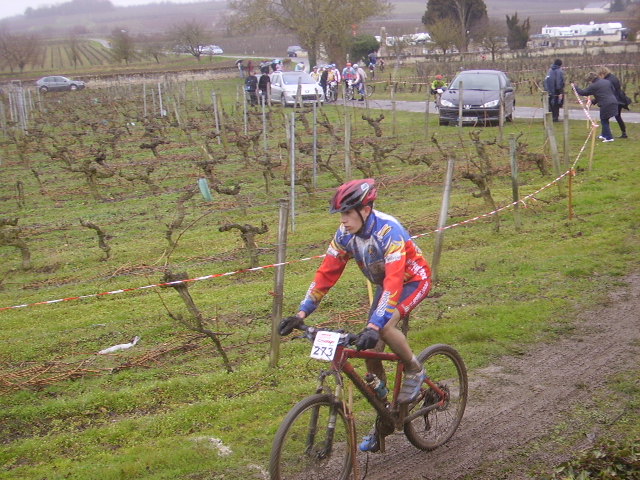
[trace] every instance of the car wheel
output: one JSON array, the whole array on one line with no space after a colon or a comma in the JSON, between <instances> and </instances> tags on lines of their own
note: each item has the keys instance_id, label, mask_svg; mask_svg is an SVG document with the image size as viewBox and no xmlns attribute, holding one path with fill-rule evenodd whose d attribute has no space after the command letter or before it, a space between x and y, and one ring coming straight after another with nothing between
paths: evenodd
<instances>
[{"instance_id":1,"label":"car wheel","mask_svg":"<svg viewBox=\"0 0 640 480\"><path fill-rule=\"evenodd\" d=\"M40 89L39 89L41 93L45 93L48 92L48 88L45 86L41 86Z\"/></svg>"},{"instance_id":2,"label":"car wheel","mask_svg":"<svg viewBox=\"0 0 640 480\"><path fill-rule=\"evenodd\" d=\"M449 122L440 118L439 119L439 124L440 126L444 126L449 124Z\"/></svg>"},{"instance_id":3,"label":"car wheel","mask_svg":"<svg viewBox=\"0 0 640 480\"><path fill-rule=\"evenodd\" d=\"M513 104L511 108L511 113L505 117L505 120L508 122L513 122L513 113L515 108L515 104Z\"/></svg>"},{"instance_id":4,"label":"car wheel","mask_svg":"<svg viewBox=\"0 0 640 480\"><path fill-rule=\"evenodd\" d=\"M77 85L73 84L71 84L69 88L71 92L72 91L76 91L78 89Z\"/></svg>"}]
</instances>

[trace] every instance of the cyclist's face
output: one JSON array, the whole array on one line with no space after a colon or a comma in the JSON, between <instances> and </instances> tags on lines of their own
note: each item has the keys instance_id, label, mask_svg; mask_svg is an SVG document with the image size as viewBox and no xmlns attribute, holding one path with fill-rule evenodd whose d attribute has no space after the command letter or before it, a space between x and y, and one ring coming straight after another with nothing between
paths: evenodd
<instances>
[{"instance_id":1,"label":"cyclist's face","mask_svg":"<svg viewBox=\"0 0 640 480\"><path fill-rule=\"evenodd\" d=\"M363 224L363 220L366 221L371 211L371 206L366 206L360 209L360 215L357 209L352 209L345 212L341 212L341 222L345 229L351 234L355 234L362 228Z\"/></svg>"}]
</instances>

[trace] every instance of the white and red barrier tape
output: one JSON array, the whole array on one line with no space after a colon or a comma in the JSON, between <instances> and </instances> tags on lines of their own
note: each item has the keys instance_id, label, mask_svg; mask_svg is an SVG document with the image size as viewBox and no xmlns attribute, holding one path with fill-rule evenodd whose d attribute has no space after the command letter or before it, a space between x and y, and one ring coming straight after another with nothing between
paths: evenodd
<instances>
[{"instance_id":1,"label":"white and red barrier tape","mask_svg":"<svg viewBox=\"0 0 640 480\"><path fill-rule=\"evenodd\" d=\"M238 270L230 272L214 274L188 279L142 286L92 294L67 297L54 300L50 300L5 307L0 307L0 311L23 308L32 306L52 304L69 301L105 296L154 288L194 282L272 268L317 259L324 258L327 254L321 254L313 256L285 262ZM557 183L569 174L573 174L575 166L584 150L590 137L595 134L594 129L598 126L591 118L588 111L585 107L575 91L575 86L574 91L592 125L592 129L570 169L566 171L552 181L530 194L519 200L503 206L493 211L459 222L428 232L412 236L411 238L419 238L442 231L471 223L478 220L489 217L514 206L520 202L526 207L526 201L534 197L539 193Z\"/></svg>"}]
</instances>

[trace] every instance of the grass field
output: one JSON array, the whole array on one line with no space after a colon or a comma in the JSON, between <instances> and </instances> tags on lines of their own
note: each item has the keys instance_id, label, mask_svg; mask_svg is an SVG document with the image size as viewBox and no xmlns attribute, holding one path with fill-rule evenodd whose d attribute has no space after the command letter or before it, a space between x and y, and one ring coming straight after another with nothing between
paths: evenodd
<instances>
[{"instance_id":1,"label":"grass field","mask_svg":"<svg viewBox=\"0 0 640 480\"><path fill-rule=\"evenodd\" d=\"M190 283L188 289L210 328L218 333L233 372L229 372L211 340L187 328L195 324L176 292L170 288L140 288L163 282L166 271L182 272L190 278L244 270L249 261L239 233L218 231L226 223L266 224L270 230L256 238L261 266L274 262L277 239L278 198L288 196L289 160L284 125L293 110L269 109L267 154L262 150L262 116L251 111L245 135L242 104L237 103L238 79L166 84L163 101L170 115L159 119L151 85L146 92L147 118L143 116L142 86L124 85L35 98L31 136L3 136L0 218L8 220L0 229L0 307L27 306L0 310L0 433L0 478L149 479L262 478L274 433L289 407L314 389L318 364L308 359L308 344L283 342L278 369L268 368L274 270L266 269ZM448 230L437 285L413 316L410 343L416 350L432 343L450 343L460 350L471 371L489 364L498 356L561 334L562 325L603 298L605 291L639 266L639 175L635 141L598 145L590 163L587 150L576 158L588 135L584 122L571 122L570 157L577 161L572 193L573 216L570 220L566 182L543 190L521 210L522 230L516 230L512 211L501 212L499 230L493 217ZM491 211L463 175L487 159L491 163L490 189L497 206L513 202L507 138L514 133L532 154L548 152L541 122L520 119L506 126L503 144L495 143L496 128L481 128L480 139L489 155L482 158L465 130L439 126L432 116L429 139L424 136L424 114L396 113L395 138L387 111L382 122L383 136L377 138L359 110L326 105L320 115L321 168L316 189L297 188L295 230L289 233L284 312L294 312L320 261L296 261L323 253L338 221L327 213L327 201L343 177L345 115L351 119L354 176L374 175L380 184L379 208L398 217L415 234L428 234L417 241L429 259L432 255L446 162L431 138L457 158L449 225ZM363 323L368 290L352 264L313 318L317 322L358 331ZM311 174L311 111L296 114L298 177ZM522 196L538 190L554 178L523 159L519 181ZM219 187L240 187L237 196L214 192L212 201L205 201L195 187L200 177ZM224 132L218 137L210 99L211 89L222 99ZM611 435L638 438L638 421L612 426ZM142 339L135 347L112 355L96 355L103 348L129 342L136 335ZM80 218L102 228L109 250L100 248L95 230L81 226ZM30 252L30 269L23 269L18 239L24 241ZM34 305L30 304L84 295L88 298ZM395 147L385 156L375 157L380 146ZM372 419L364 414L358 421L362 432ZM632 138L640 136L636 124L628 131ZM232 452L224 455L217 440Z\"/></svg>"}]
</instances>

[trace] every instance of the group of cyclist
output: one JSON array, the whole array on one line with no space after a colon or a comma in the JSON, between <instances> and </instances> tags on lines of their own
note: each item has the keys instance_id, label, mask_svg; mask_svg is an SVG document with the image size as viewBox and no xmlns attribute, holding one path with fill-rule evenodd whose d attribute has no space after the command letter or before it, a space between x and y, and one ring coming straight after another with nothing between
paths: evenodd
<instances>
[{"instance_id":1,"label":"group of cyclist","mask_svg":"<svg viewBox=\"0 0 640 480\"><path fill-rule=\"evenodd\" d=\"M346 66L341 70L334 64L329 64L322 66L314 66L310 74L320 85L324 91L325 97L328 102L335 101L337 98L338 85L343 81L346 88L351 88L360 94L360 101L364 101L365 91L365 83L367 79L367 75L364 69L356 63L346 63Z\"/></svg>"}]
</instances>

